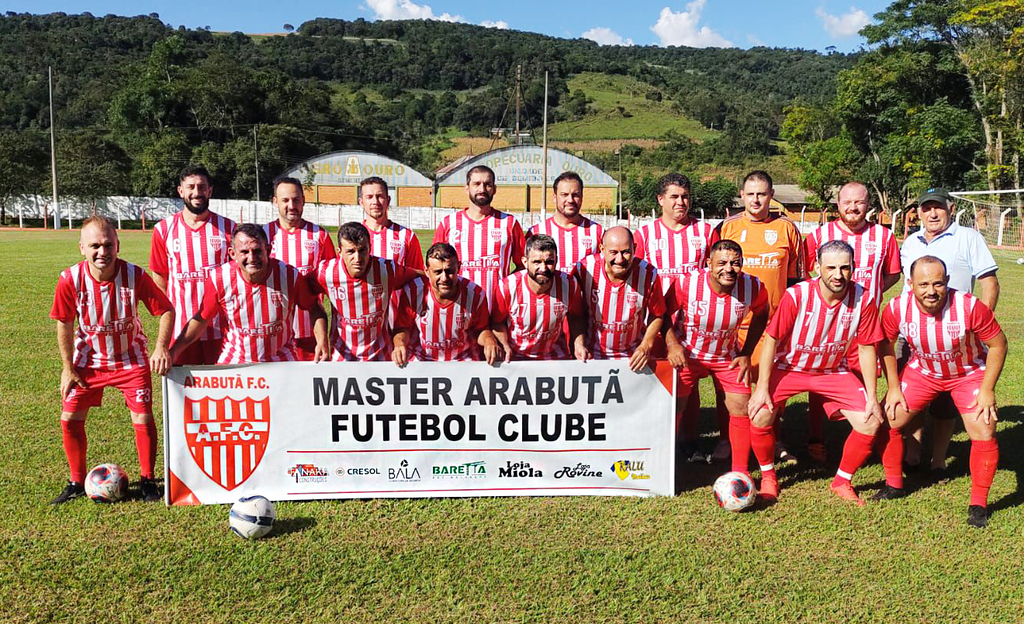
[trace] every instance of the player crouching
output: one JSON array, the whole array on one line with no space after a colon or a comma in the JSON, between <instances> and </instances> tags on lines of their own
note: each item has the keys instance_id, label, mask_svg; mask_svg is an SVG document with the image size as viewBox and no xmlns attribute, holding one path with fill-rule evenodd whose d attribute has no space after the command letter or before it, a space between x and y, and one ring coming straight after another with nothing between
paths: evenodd
<instances>
[{"instance_id":1,"label":"player crouching","mask_svg":"<svg viewBox=\"0 0 1024 624\"><path fill-rule=\"evenodd\" d=\"M884 419L876 394L875 375L862 376L849 370L844 356L851 342L857 343L860 371L875 371L877 367L876 345L882 338L877 308L861 286L851 281L854 253L849 244L835 239L819 247L817 258L818 278L805 281L787 289L766 333L756 386L748 404L751 421L751 445L762 472L761 495L769 500L778 498L778 483L773 463L775 442L772 426L777 407L796 394L810 390L823 396L826 415L840 414L850 422L853 429L846 441L838 472L830 488L840 498L864 505L851 485L852 476L870 456L875 437Z\"/></svg>"},{"instance_id":2,"label":"player crouching","mask_svg":"<svg viewBox=\"0 0 1024 624\"><path fill-rule=\"evenodd\" d=\"M987 506L988 493L996 471L999 452L995 436L997 413L994 389L1004 364L1007 351L1007 340L989 308L971 294L948 288L948 276L944 262L934 256L922 256L911 265L911 290L890 301L882 316L882 326L887 341L892 341L901 333L911 348L911 357L900 376L890 342L883 345L883 361L889 386L886 398L886 414L896 429L911 420L941 392L950 392L971 440L970 466L971 490L967 522L974 527L986 527L988 519ZM887 484L888 498L898 498L903 492Z\"/></svg>"},{"instance_id":3,"label":"player crouching","mask_svg":"<svg viewBox=\"0 0 1024 624\"><path fill-rule=\"evenodd\" d=\"M66 487L50 504L58 505L84 494L87 442L85 423L90 407L101 405L104 387L113 386L122 392L132 420L141 475L141 488L144 501L157 501L162 496L154 480L157 434L152 409L151 369L162 375L169 367L168 345L174 321L173 305L141 268L118 259L119 243L117 233L110 221L102 217L91 217L82 224L79 248L86 260L62 272L58 280L51 316L57 322L57 335L62 365L60 389L62 401L61 423L63 443L71 475ZM147 358L147 342L136 310L140 301L152 314L160 317L158 338L151 358Z\"/></svg>"}]
</instances>

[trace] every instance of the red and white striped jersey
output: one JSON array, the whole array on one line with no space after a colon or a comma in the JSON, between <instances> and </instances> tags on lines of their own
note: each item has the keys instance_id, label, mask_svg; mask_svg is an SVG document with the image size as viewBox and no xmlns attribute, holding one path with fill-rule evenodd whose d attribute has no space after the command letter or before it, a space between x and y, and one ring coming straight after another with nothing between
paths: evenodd
<instances>
[{"instance_id":1,"label":"red and white striped jersey","mask_svg":"<svg viewBox=\"0 0 1024 624\"><path fill-rule=\"evenodd\" d=\"M883 338L877 306L860 285L852 282L845 297L830 307L821 294L817 279L808 279L787 289L765 333L777 340L775 364L779 369L804 372L830 372L848 369L845 356L851 344L865 345L874 344Z\"/></svg>"},{"instance_id":2,"label":"red and white striped jersey","mask_svg":"<svg viewBox=\"0 0 1024 624\"><path fill-rule=\"evenodd\" d=\"M137 305L141 301L154 316L159 316L173 309L170 302L144 270L137 266L118 259L118 269L113 279L107 282L97 281L90 272L88 262L84 261L63 271L58 278L51 318L65 322L79 321L74 344L74 363L76 367L113 371L134 368L148 368L147 341L138 314Z\"/></svg>"},{"instance_id":3,"label":"red and white striped jersey","mask_svg":"<svg viewBox=\"0 0 1024 624\"><path fill-rule=\"evenodd\" d=\"M318 303L307 282L297 269L276 259L268 259L270 270L266 281L260 284L250 284L244 280L236 263L230 260L210 273L201 311L203 319L222 315L225 333L218 364L236 364L262 362L293 361L295 357L293 350L292 320L296 306L309 309Z\"/></svg>"},{"instance_id":4,"label":"red and white striped jersey","mask_svg":"<svg viewBox=\"0 0 1024 624\"><path fill-rule=\"evenodd\" d=\"M1002 331L989 308L971 294L949 289L947 302L940 315L936 316L921 310L912 292L904 293L889 302L882 314L882 325L886 338L893 340L899 333L904 336L911 348L911 357L907 365L930 377L945 379L958 378L985 367L987 348L982 341L994 338Z\"/></svg>"},{"instance_id":5,"label":"red and white striped jersey","mask_svg":"<svg viewBox=\"0 0 1024 624\"><path fill-rule=\"evenodd\" d=\"M440 301L436 299L426 278L419 276L393 295L393 306L395 310L394 329L407 329L410 333L410 359L422 361L457 361L478 359L479 348L476 341L480 332L489 328L489 317L487 301L482 288L465 278L459 278L459 292L454 301Z\"/></svg>"},{"instance_id":6,"label":"red and white striped jersey","mask_svg":"<svg viewBox=\"0 0 1024 624\"><path fill-rule=\"evenodd\" d=\"M270 256L294 267L304 276L315 271L317 266L322 262L335 258L337 254L329 233L324 229L312 223L304 222L303 226L290 231L280 225L279 221L275 220L263 226L270 243ZM313 323L309 312L301 309L296 309L293 321L293 338L298 339L313 337Z\"/></svg>"},{"instance_id":7,"label":"red and white striped jersey","mask_svg":"<svg viewBox=\"0 0 1024 624\"><path fill-rule=\"evenodd\" d=\"M739 353L737 333L741 323L749 312L768 311L767 293L761 282L754 276L741 273L731 292L719 295L710 287L706 269L677 277L674 281L669 308L678 308L673 325L688 357L704 362L731 362Z\"/></svg>"},{"instance_id":8,"label":"red and white striped jersey","mask_svg":"<svg viewBox=\"0 0 1024 624\"><path fill-rule=\"evenodd\" d=\"M634 232L635 256L651 263L657 270L662 282L663 294L667 294L678 277L702 269L715 229L709 224L691 217L686 225L678 230L671 230L660 218L649 224L644 225Z\"/></svg>"},{"instance_id":9,"label":"red and white striped jersey","mask_svg":"<svg viewBox=\"0 0 1024 624\"><path fill-rule=\"evenodd\" d=\"M315 277L318 290L326 294L332 306L333 320L331 329L332 361L383 361L389 358L390 344L386 334L386 325L392 293L417 276L416 272L391 260L371 257L366 273L360 279L350 276L341 258L332 259L318 266Z\"/></svg>"},{"instance_id":10,"label":"red and white striped jersey","mask_svg":"<svg viewBox=\"0 0 1024 624\"><path fill-rule=\"evenodd\" d=\"M554 274L550 291L543 294L536 294L528 287L526 271L519 271L500 281L492 310L492 322L507 321L508 339L513 351L513 359L519 360L534 359L569 359L570 354L565 327L568 316L579 316L583 314L582 302L577 284L570 274L558 271Z\"/></svg>"},{"instance_id":11,"label":"red and white striped jersey","mask_svg":"<svg viewBox=\"0 0 1024 624\"><path fill-rule=\"evenodd\" d=\"M586 345L595 359L628 359L643 338L648 323L655 318L666 314L666 304L656 269L645 260L635 259L631 272L623 283L611 282L604 271L604 258L600 254L589 256L576 266L576 274L588 319Z\"/></svg>"},{"instance_id":12,"label":"red and white striped jersey","mask_svg":"<svg viewBox=\"0 0 1024 624\"><path fill-rule=\"evenodd\" d=\"M387 226L376 232L364 221L370 235L371 255L381 258L395 261L399 265L406 266L413 269L424 270L423 254L418 238L413 230L389 221Z\"/></svg>"},{"instance_id":13,"label":"red and white striped jersey","mask_svg":"<svg viewBox=\"0 0 1024 624\"><path fill-rule=\"evenodd\" d=\"M878 224L870 224L858 234L851 234L842 228L836 220L816 229L805 238L805 266L809 269L815 266L817 250L823 244L832 240L843 240L852 246L855 252L853 281L864 287L872 301L881 302L883 277L887 274L901 274L899 249L895 238L890 229Z\"/></svg>"},{"instance_id":14,"label":"red and white striped jersey","mask_svg":"<svg viewBox=\"0 0 1024 624\"><path fill-rule=\"evenodd\" d=\"M528 237L540 234L551 236L556 241L558 252L557 269L565 271L571 270L583 257L599 252L603 231L602 226L585 217L579 225L568 228L564 228L558 224L553 216L530 227Z\"/></svg>"},{"instance_id":15,"label":"red and white striped jersey","mask_svg":"<svg viewBox=\"0 0 1024 624\"><path fill-rule=\"evenodd\" d=\"M461 264L460 275L474 282L483 289L489 302L493 299L499 281L511 273L510 262L520 263L524 255L525 239L521 226L512 215L493 209L491 214L477 222L471 219L465 209L454 214L445 216L436 228L433 243L447 242L455 248Z\"/></svg>"},{"instance_id":16,"label":"red and white striped jersey","mask_svg":"<svg viewBox=\"0 0 1024 624\"><path fill-rule=\"evenodd\" d=\"M228 261L232 235L236 226L233 221L213 212L208 220L195 229L187 226L180 212L161 220L153 229L149 266L151 272L167 279L167 295L174 307L176 313L172 342L192 317L199 311L203 301L205 281L211 269ZM200 339L205 340L219 340L222 334L219 319L213 319Z\"/></svg>"}]
</instances>

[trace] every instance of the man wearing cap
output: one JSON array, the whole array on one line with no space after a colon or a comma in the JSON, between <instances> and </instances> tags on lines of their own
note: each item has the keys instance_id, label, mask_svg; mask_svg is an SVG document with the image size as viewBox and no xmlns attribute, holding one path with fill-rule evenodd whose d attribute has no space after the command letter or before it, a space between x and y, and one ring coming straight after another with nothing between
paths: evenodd
<instances>
[{"instance_id":1,"label":"man wearing cap","mask_svg":"<svg viewBox=\"0 0 1024 624\"><path fill-rule=\"evenodd\" d=\"M903 292L910 291L910 268L917 259L927 255L941 259L947 267L949 281L948 286L960 292L972 293L976 283L980 286L979 298L990 310L995 311L1000 289L996 272L998 267L982 235L974 229L960 227L952 218L955 213L955 200L945 188L930 188L919 197L917 211L921 228L905 238L900 252L901 262L907 281ZM958 414L949 393L941 393L933 403L930 411L935 419L931 465L932 474L938 479L944 478L946 454ZM921 462L921 422L919 420L905 429L910 433L907 438L906 459L908 466L915 467ZM909 353L904 344L899 344L898 355L903 356Z\"/></svg>"}]
</instances>

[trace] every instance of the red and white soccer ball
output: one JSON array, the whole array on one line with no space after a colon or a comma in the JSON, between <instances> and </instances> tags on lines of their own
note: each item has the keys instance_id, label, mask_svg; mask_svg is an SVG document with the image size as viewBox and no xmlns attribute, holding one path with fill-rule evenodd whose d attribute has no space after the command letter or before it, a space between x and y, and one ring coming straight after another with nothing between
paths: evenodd
<instances>
[{"instance_id":1,"label":"red and white soccer ball","mask_svg":"<svg viewBox=\"0 0 1024 624\"><path fill-rule=\"evenodd\" d=\"M741 511L749 507L755 502L757 495L757 489L752 479L747 475L741 472L729 472L719 477L714 483L713 490L715 500L720 507L729 511Z\"/></svg>"},{"instance_id":2,"label":"red and white soccer ball","mask_svg":"<svg viewBox=\"0 0 1024 624\"><path fill-rule=\"evenodd\" d=\"M116 502L124 498L129 482L127 474L118 464L106 463L97 466L90 471L86 477L84 487L87 496L95 502L102 503L111 503Z\"/></svg>"}]
</instances>

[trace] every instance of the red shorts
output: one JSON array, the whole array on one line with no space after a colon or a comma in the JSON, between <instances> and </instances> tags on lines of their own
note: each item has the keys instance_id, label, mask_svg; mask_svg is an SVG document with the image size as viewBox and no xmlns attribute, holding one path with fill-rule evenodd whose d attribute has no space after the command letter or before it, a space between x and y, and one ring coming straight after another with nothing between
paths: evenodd
<instances>
[{"instance_id":1,"label":"red shorts","mask_svg":"<svg viewBox=\"0 0 1024 624\"><path fill-rule=\"evenodd\" d=\"M984 370L976 370L964 376L950 379L940 379L922 374L916 369L908 367L904 369L901 378L901 389L911 412L916 412L922 410L935 400L938 395L943 392L949 392L957 409L961 414L973 413L969 406L973 404L978 393L984 376Z\"/></svg>"},{"instance_id":2,"label":"red shorts","mask_svg":"<svg viewBox=\"0 0 1024 624\"><path fill-rule=\"evenodd\" d=\"M152 381L149 366L116 371L104 371L76 367L76 371L86 387L74 386L62 403L63 411L69 413L100 406L102 402L103 390L107 387L114 387L122 392L127 406L131 412L141 414L152 413Z\"/></svg>"},{"instance_id":3,"label":"red shorts","mask_svg":"<svg viewBox=\"0 0 1024 624\"><path fill-rule=\"evenodd\" d=\"M857 373L845 371L811 373L807 372L790 371L774 368L769 383L769 394L774 405L778 407L791 397L804 392L813 392L821 396L824 400L823 406L826 414L841 420L842 415L836 416L840 410L863 412L866 407L866 391L861 377Z\"/></svg>"},{"instance_id":4,"label":"red shorts","mask_svg":"<svg viewBox=\"0 0 1024 624\"><path fill-rule=\"evenodd\" d=\"M182 351L172 364L176 366L197 365L215 365L218 361L222 346L222 340L219 339L215 340L198 340L194 342Z\"/></svg>"},{"instance_id":5,"label":"red shorts","mask_svg":"<svg viewBox=\"0 0 1024 624\"><path fill-rule=\"evenodd\" d=\"M294 352L297 361L313 361L315 357L316 339L313 337L309 337L305 338L297 339L293 340Z\"/></svg>"},{"instance_id":6,"label":"red shorts","mask_svg":"<svg viewBox=\"0 0 1024 624\"><path fill-rule=\"evenodd\" d=\"M718 386L728 393L741 394L750 394L750 387L736 381L737 369L727 369L731 362L703 362L687 358L686 367L678 373L678 386L680 390L680 396L687 396L702 377L712 376Z\"/></svg>"}]
</instances>

